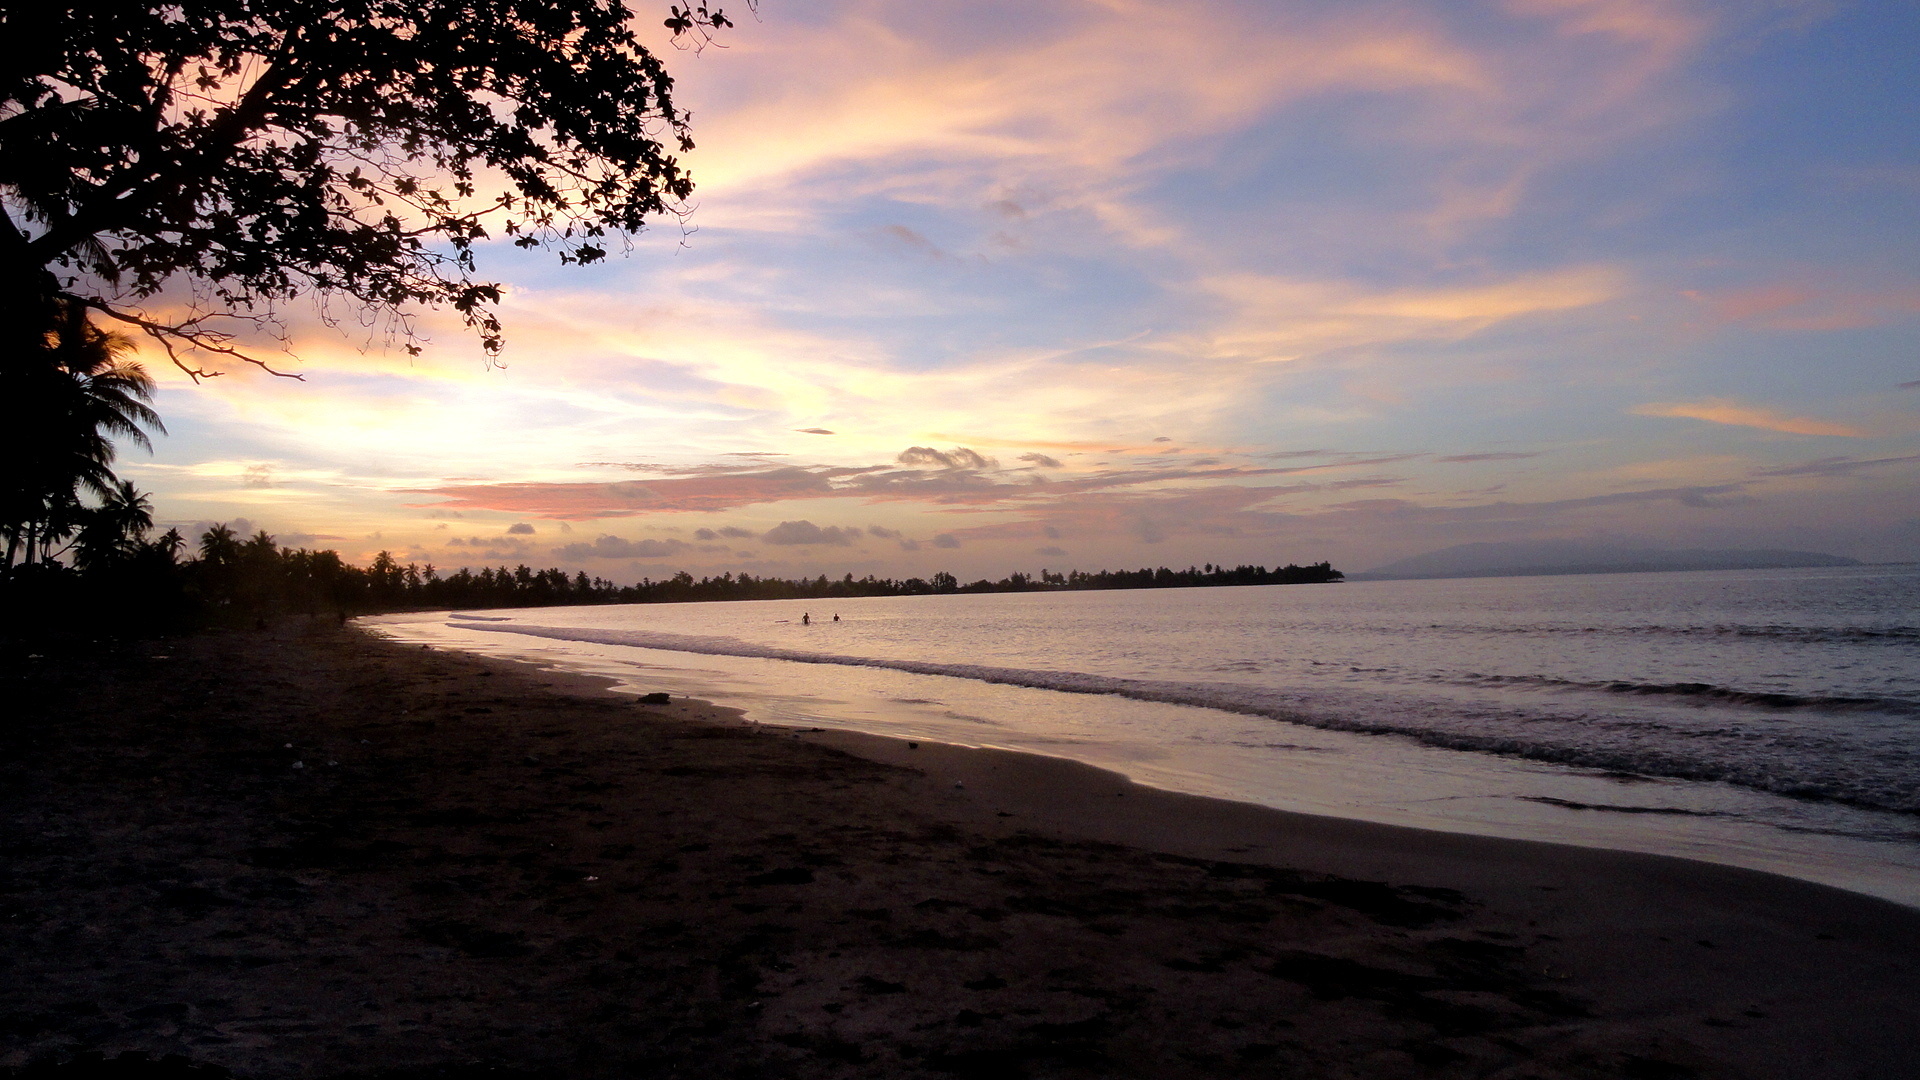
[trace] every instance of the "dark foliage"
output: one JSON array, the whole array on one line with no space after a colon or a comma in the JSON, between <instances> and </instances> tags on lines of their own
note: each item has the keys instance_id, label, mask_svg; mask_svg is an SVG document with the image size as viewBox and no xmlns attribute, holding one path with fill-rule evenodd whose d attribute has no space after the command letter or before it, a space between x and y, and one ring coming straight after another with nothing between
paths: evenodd
<instances>
[{"instance_id":1,"label":"dark foliage","mask_svg":"<svg viewBox=\"0 0 1920 1080\"><path fill-rule=\"evenodd\" d=\"M197 558L183 559L177 532L149 542L140 526L124 543L79 568L49 562L0 580L0 601L38 609L57 620L63 611L89 619L106 610L132 610L149 625L195 622L242 623L289 614L340 615L415 609L492 608L598 604L841 598L941 594L1316 583L1337 582L1344 576L1326 563L1268 569L1256 566L1057 573L1043 571L1039 578L1016 572L1003 579L959 585L952 574L941 572L929 580L842 576L792 580L732 573L698 579L683 571L662 580L625 585L555 568L536 571L527 566L467 569L444 575L432 565L402 564L383 551L365 568L346 563L336 551L282 548L264 531L244 541L222 524L202 535Z\"/></svg>"},{"instance_id":2,"label":"dark foliage","mask_svg":"<svg viewBox=\"0 0 1920 1080\"><path fill-rule=\"evenodd\" d=\"M1323 583L1343 580L1344 575L1325 561L1305 566L1291 564L1269 570L1265 566L1243 565L1231 568L1209 564L1203 568L1190 567L1183 571L1161 567L1155 570L1082 572L1077 570L1065 575L1050 575L1054 584L1067 589L1123 589ZM1042 571L1043 583L1050 577Z\"/></svg>"},{"instance_id":3,"label":"dark foliage","mask_svg":"<svg viewBox=\"0 0 1920 1080\"><path fill-rule=\"evenodd\" d=\"M183 368L206 374L186 356L195 351L244 358L223 318L259 318L295 295L336 297L380 319L416 350L408 311L420 305L451 307L497 352L496 284L475 279L474 245L492 236L556 250L562 262L591 263L607 255L607 241L680 206L693 184L675 155L692 147L665 68L635 38L622 0L94 0L81 4L10 4L0 8L0 324L30 337L50 322L61 300L139 326L162 342ZM137 305L176 285L192 291L197 313L181 318L149 316ZM729 24L722 12L702 6L672 9L669 27L698 37Z\"/></svg>"},{"instance_id":4,"label":"dark foliage","mask_svg":"<svg viewBox=\"0 0 1920 1080\"><path fill-rule=\"evenodd\" d=\"M950 573L936 573L931 580L844 576L840 578L786 579L729 573L698 579L684 571L662 580L647 579L627 587L577 573L571 580L557 568L534 573L526 567L466 570L441 578L430 566L424 571L393 566L383 572L378 561L369 572L379 583L371 589L385 607L501 607L580 603L640 603L892 596L937 594L1309 583L1340 581L1343 575L1325 563L1268 570L1263 567L1157 570L1056 574L1043 571L1039 580L1019 571L997 581L983 579L961 586Z\"/></svg>"},{"instance_id":5,"label":"dark foliage","mask_svg":"<svg viewBox=\"0 0 1920 1080\"><path fill-rule=\"evenodd\" d=\"M75 546L76 533L79 561L100 561L152 525L146 498L114 476L115 437L148 447L146 429L163 430L148 404L153 382L139 365L122 359L131 342L93 326L78 305L59 304L46 331L15 343L15 351L0 356L0 538L5 544L0 576L47 561ZM99 506L86 505L85 496L97 498Z\"/></svg>"}]
</instances>

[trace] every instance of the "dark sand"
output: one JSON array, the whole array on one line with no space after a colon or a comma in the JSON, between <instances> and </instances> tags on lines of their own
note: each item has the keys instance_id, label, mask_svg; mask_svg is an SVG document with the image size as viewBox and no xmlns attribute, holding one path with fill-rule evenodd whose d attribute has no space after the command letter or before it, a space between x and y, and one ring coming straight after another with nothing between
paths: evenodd
<instances>
[{"instance_id":1,"label":"dark sand","mask_svg":"<svg viewBox=\"0 0 1920 1080\"><path fill-rule=\"evenodd\" d=\"M550 674L301 626L122 648L108 656L0 657L0 1067L91 1051L176 1053L253 1078L450 1072L468 1063L581 1077L1625 1077L1920 1078L1920 911L1787 879L1677 860L1396 829L1155 792L1089 767L1019 755L754 727L728 711L690 702L650 708Z\"/></svg>"}]
</instances>

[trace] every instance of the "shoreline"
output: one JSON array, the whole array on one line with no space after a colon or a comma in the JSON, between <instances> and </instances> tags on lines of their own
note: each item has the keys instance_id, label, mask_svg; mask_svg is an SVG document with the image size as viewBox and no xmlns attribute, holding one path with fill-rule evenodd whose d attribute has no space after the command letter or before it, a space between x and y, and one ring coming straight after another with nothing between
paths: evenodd
<instances>
[{"instance_id":1,"label":"shoreline","mask_svg":"<svg viewBox=\"0 0 1920 1080\"><path fill-rule=\"evenodd\" d=\"M602 1076L759 1070L778 1076L1427 1076L1898 1077L1920 1066L1908 1033L1920 1022L1920 914L1883 901L1767 874L1672 859L1318 818L1140 787L1099 769L1032 755L754 725L706 702L644 707L593 678L313 627L169 642L105 662L8 660L7 678L28 708L0 768L8 834L0 1067L89 1050L184 1054L251 1078L437 1069L463 1061Z\"/></svg>"},{"instance_id":2,"label":"shoreline","mask_svg":"<svg viewBox=\"0 0 1920 1080\"><path fill-rule=\"evenodd\" d=\"M546 636L480 633L436 615L369 624L381 636L607 679L635 694L664 687L698 693L702 680L728 688L719 698L741 703L768 726L813 727L964 746L994 746L1120 772L1146 786L1297 813L1458 834L1649 854L1771 873L1920 908L1920 847L1849 828L1893 829L1904 822L1848 821L1845 803L1816 803L1824 817L1800 818L1796 799L1719 782L1665 777L1625 777L1593 768L1432 745L1394 735L1285 724L1291 753L1255 758L1218 751L1238 740L1270 740L1264 716L1094 694L1087 705L1047 703L1055 691L1031 687L1000 687L953 676L858 667L856 677L933 681L836 688L785 659L560 639L566 647L550 659L540 655ZM1164 743L1140 741L1138 716L1151 710L1180 710L1180 726L1204 732L1197 747L1162 753ZM1099 728L1060 738L1059 719L1030 728L1009 720L1023 705L1111 714ZM952 708L998 720L991 728L942 721L927 711L902 711L896 700L911 706L960 702ZM1401 776L1417 777L1415 793L1378 797L1376 791L1398 792ZM982 691L1017 695L993 700L967 696ZM642 656L646 663L629 663L615 653Z\"/></svg>"},{"instance_id":3,"label":"shoreline","mask_svg":"<svg viewBox=\"0 0 1920 1080\"><path fill-rule=\"evenodd\" d=\"M1317 871L1342 875L1396 876L1457 873L1461 860L1576 865L1584 861L1632 867L1642 859L1669 869L1652 877L1666 881L1695 873L1714 878L1716 888L1752 882L1809 890L1809 898L1828 891L1920 916L1920 906L1787 874L1686 857L1529 838L1484 835L1276 808L1245 800L1183 792L1137 781L1120 772L1059 755L992 746L972 746L830 726L806 726L753 720L747 709L689 696L661 708L689 712L705 722L733 723L841 751L878 763L928 772L930 778L956 781L957 792L946 800L984 814L986 803L1019 808L1015 816L1085 838L1196 857L1265 860L1295 859ZM559 692L632 701L636 691L618 689L619 679L545 666L535 661L465 653L481 662L549 681ZM1134 802L1110 805L1094 799L1109 793Z\"/></svg>"}]
</instances>

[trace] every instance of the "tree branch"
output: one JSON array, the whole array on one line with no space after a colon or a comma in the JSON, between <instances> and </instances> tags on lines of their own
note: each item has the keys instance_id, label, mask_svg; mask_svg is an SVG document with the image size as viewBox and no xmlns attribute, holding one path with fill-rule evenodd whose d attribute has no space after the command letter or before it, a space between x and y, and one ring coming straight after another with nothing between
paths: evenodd
<instances>
[{"instance_id":1,"label":"tree branch","mask_svg":"<svg viewBox=\"0 0 1920 1080\"><path fill-rule=\"evenodd\" d=\"M220 312L203 314L177 324L169 324L150 319L136 313L121 310L95 298L62 293L64 298L116 320L139 328L157 341L166 351L171 362L196 382L224 374L190 365L183 357L182 343L186 352L202 351L226 356L253 365L274 376L304 381L304 374L278 370L269 363L233 347L234 336L223 331L206 328L203 324L211 318L246 318L242 315Z\"/></svg>"}]
</instances>

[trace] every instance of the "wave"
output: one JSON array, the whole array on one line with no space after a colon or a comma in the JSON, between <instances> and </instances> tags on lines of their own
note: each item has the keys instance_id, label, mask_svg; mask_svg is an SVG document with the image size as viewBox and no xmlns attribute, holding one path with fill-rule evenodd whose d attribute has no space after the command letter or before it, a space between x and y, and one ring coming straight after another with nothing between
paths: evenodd
<instances>
[{"instance_id":1,"label":"wave","mask_svg":"<svg viewBox=\"0 0 1920 1080\"><path fill-rule=\"evenodd\" d=\"M1705 817L1725 817L1730 815L1723 811L1706 811L1676 807L1656 807L1632 805L1587 803L1548 796L1516 796L1521 800L1577 810L1591 810L1621 813Z\"/></svg>"},{"instance_id":2,"label":"wave","mask_svg":"<svg viewBox=\"0 0 1920 1080\"><path fill-rule=\"evenodd\" d=\"M703 654L761 658L809 664L866 667L1079 694L1104 695L1262 717L1321 729L1405 737L1440 748L1502 755L1582 768L1688 780L1724 782L1798 798L1834 801L1874 809L1920 815L1920 752L1901 744L1875 750L1819 732L1759 730L1733 722L1706 729L1682 729L1645 719L1604 715L1560 716L1503 707L1415 701L1362 691L1291 691L1235 684L1157 681L1084 673L831 654L750 643L735 638L627 630L460 623L456 627L553 639Z\"/></svg>"},{"instance_id":3,"label":"wave","mask_svg":"<svg viewBox=\"0 0 1920 1080\"><path fill-rule=\"evenodd\" d=\"M1756 626L1734 625L1699 628L1711 633L1734 636L1778 638L1813 641L1841 641L1852 642L1878 640L1920 640L1920 628L1903 626L1877 627L1813 627L1768 625Z\"/></svg>"},{"instance_id":4,"label":"wave","mask_svg":"<svg viewBox=\"0 0 1920 1080\"><path fill-rule=\"evenodd\" d=\"M1638 683L1627 681L1581 681L1542 676L1508 676L1471 674L1460 680L1471 684L1583 690L1642 697L1670 697L1709 703L1776 709L1812 709L1885 712L1900 715L1920 715L1920 704L1901 699L1858 696L1801 695L1762 691L1751 691L1696 682L1657 683Z\"/></svg>"}]
</instances>

